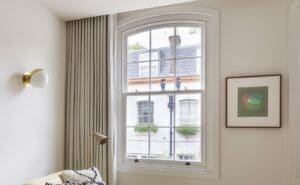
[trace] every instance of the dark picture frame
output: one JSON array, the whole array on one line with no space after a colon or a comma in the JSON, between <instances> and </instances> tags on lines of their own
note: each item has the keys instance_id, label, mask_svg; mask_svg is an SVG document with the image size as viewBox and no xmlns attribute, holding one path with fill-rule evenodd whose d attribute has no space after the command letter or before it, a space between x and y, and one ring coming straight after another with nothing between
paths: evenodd
<instances>
[{"instance_id":1,"label":"dark picture frame","mask_svg":"<svg viewBox=\"0 0 300 185\"><path fill-rule=\"evenodd\" d=\"M281 88L282 84L282 74L271 74L269 75L258 75L240 76L236 76L226 77L226 115L225 124L226 128L282 128L281 117L281 110L282 92Z\"/></svg>"}]
</instances>

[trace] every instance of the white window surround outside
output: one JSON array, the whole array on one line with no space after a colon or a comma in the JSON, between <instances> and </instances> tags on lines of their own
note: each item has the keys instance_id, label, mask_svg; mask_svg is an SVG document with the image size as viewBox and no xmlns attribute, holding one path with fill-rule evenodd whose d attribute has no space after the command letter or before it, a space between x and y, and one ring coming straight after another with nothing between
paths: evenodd
<instances>
[{"instance_id":1,"label":"white window surround outside","mask_svg":"<svg viewBox=\"0 0 300 185\"><path fill-rule=\"evenodd\" d=\"M199 101L194 99L184 99L179 101L180 118L178 119L186 121L195 120L199 119L198 116L197 112L198 112Z\"/></svg>"},{"instance_id":2,"label":"white window surround outside","mask_svg":"<svg viewBox=\"0 0 300 185\"><path fill-rule=\"evenodd\" d=\"M129 17L119 22L116 32L116 54L115 52L116 59L113 66L115 66L113 70L115 74L115 90L116 109L117 107L115 118L118 124L117 137L118 135L117 141L118 145L117 150L117 154L122 154L117 156L118 164L118 171L124 173L141 173L148 174L186 176L197 178L218 178L219 174L219 63L219 14L217 10L206 8L202 9L184 6L175 6L177 7L159 8L148 10L142 13L138 13L133 17ZM160 165L156 164L148 164L127 162L123 160L123 142L124 134L123 132L124 108L122 96L122 79L123 75L122 66L122 53L124 53L122 45L125 32L142 27L146 25L148 26L167 22L171 23L186 22L205 22L206 26L206 50L205 54L206 60L206 98L205 105L206 107L204 115L206 124L205 129L205 160L202 166L180 166L172 164L173 163Z\"/></svg>"}]
</instances>

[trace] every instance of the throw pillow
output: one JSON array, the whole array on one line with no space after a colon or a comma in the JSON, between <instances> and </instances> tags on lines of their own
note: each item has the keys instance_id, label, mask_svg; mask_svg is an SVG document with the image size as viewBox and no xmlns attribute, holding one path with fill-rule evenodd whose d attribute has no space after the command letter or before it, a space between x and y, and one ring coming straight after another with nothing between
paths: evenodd
<instances>
[{"instance_id":1,"label":"throw pillow","mask_svg":"<svg viewBox=\"0 0 300 185\"><path fill-rule=\"evenodd\" d=\"M104 185L104 183L102 179L98 169L95 167L93 167L88 169L82 170L67 170L63 172L62 171L61 177L64 183L68 185Z\"/></svg>"}]
</instances>

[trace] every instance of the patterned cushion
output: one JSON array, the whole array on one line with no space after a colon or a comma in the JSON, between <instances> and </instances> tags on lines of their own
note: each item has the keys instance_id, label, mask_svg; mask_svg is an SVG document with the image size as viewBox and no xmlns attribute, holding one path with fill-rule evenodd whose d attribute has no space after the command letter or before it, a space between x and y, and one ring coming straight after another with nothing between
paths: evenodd
<instances>
[{"instance_id":1,"label":"patterned cushion","mask_svg":"<svg viewBox=\"0 0 300 185\"><path fill-rule=\"evenodd\" d=\"M47 183L44 185L105 185L97 168L95 167L93 167L88 169L82 170L67 170L62 172L61 177L64 183L62 184L57 184Z\"/></svg>"}]
</instances>

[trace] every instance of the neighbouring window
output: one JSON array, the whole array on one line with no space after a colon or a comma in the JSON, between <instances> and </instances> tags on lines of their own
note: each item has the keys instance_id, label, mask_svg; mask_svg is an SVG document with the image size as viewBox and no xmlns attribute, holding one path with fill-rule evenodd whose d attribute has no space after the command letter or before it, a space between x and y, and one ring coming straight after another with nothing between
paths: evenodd
<instances>
[{"instance_id":1,"label":"neighbouring window","mask_svg":"<svg viewBox=\"0 0 300 185\"><path fill-rule=\"evenodd\" d=\"M180 122L183 123L194 123L199 122L199 101L195 99L182 99L184 100L180 100L179 105L180 103Z\"/></svg>"},{"instance_id":2,"label":"neighbouring window","mask_svg":"<svg viewBox=\"0 0 300 185\"><path fill-rule=\"evenodd\" d=\"M139 63L139 77L144 78L145 78L149 77L150 73L149 75L150 70L149 69L150 67L148 63ZM153 62L151 65L151 76L155 76L158 75L158 62Z\"/></svg>"},{"instance_id":3,"label":"neighbouring window","mask_svg":"<svg viewBox=\"0 0 300 185\"><path fill-rule=\"evenodd\" d=\"M148 122L152 123L153 121L153 107L154 103L152 102L150 102L150 105L148 101L141 101L139 102L138 103L138 117L139 123L148 123Z\"/></svg>"},{"instance_id":4,"label":"neighbouring window","mask_svg":"<svg viewBox=\"0 0 300 185\"><path fill-rule=\"evenodd\" d=\"M183 23L171 23L151 26L138 31L132 31L125 36L124 47L124 74L125 86L122 93L124 97L125 113L124 140L125 144L124 159L139 162L167 163L171 162L188 165L192 162L197 163L203 162L204 133L202 116L204 105L203 100L205 96L205 80L204 39L205 23Z\"/></svg>"}]
</instances>

